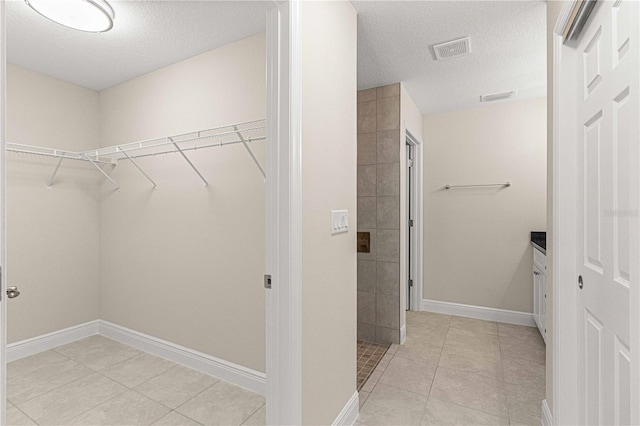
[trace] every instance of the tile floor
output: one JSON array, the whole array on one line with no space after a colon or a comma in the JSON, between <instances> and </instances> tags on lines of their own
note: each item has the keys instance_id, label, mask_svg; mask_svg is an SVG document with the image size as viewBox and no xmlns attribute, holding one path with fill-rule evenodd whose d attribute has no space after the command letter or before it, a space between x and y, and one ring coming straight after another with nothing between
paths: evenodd
<instances>
[{"instance_id":1,"label":"tile floor","mask_svg":"<svg viewBox=\"0 0 640 426\"><path fill-rule=\"evenodd\" d=\"M386 345L358 340L357 345L357 390L359 391L376 368L378 364L384 356L390 345Z\"/></svg>"},{"instance_id":2,"label":"tile floor","mask_svg":"<svg viewBox=\"0 0 640 426\"><path fill-rule=\"evenodd\" d=\"M97 335L42 353L9 363L7 378L7 424L11 426L26 425L231 425L257 425L266 423L265 399L259 395L209 376Z\"/></svg>"},{"instance_id":3,"label":"tile floor","mask_svg":"<svg viewBox=\"0 0 640 426\"><path fill-rule=\"evenodd\" d=\"M407 312L407 341L401 346L393 344L360 392L360 414L355 425L540 425L541 404L545 394L545 346L537 329L533 328L423 312Z\"/></svg>"}]
</instances>

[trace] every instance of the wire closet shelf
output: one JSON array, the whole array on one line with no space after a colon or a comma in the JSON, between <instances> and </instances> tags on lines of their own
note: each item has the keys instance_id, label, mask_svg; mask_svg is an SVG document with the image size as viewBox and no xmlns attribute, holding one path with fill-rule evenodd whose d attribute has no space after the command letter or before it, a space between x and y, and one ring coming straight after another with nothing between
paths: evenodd
<instances>
[{"instance_id":1,"label":"wire closet shelf","mask_svg":"<svg viewBox=\"0 0 640 426\"><path fill-rule=\"evenodd\" d=\"M99 171L115 186L120 187L100 165L106 164L117 165L119 161L124 160L130 161L156 189L156 184L136 160L142 158L165 154L179 153L206 185L209 183L190 160L186 153L193 151L239 144L243 145L251 159L262 175L266 180L266 174L263 167L260 163L251 147L254 142L266 141L266 119L261 119L228 125L176 135L105 147L87 151L79 152L14 143L6 143L6 151L56 158L59 159L48 186L52 185L63 160L74 160L88 162Z\"/></svg>"}]
</instances>

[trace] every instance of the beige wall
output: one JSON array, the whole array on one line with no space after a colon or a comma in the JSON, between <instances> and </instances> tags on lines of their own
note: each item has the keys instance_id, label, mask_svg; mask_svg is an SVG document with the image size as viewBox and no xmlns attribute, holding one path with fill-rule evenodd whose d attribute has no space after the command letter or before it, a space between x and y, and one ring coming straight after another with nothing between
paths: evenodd
<instances>
[{"instance_id":1,"label":"beige wall","mask_svg":"<svg viewBox=\"0 0 640 426\"><path fill-rule=\"evenodd\" d=\"M424 186L425 223L424 250L424 298L434 300L532 313L532 248L530 244L530 231L546 230L546 101L542 98L493 105L475 109L425 116L423 124L423 137L425 145ZM506 188L443 189L446 184L480 184L511 181L513 186Z\"/></svg>"},{"instance_id":2,"label":"beige wall","mask_svg":"<svg viewBox=\"0 0 640 426\"><path fill-rule=\"evenodd\" d=\"M99 315L99 189L100 175L85 164L69 160L63 163L52 188L47 191L47 185L57 163L55 159L12 153L7 154L7 244L8 250L7 285L18 285L22 295L8 302L8 343L15 342L97 319ZM98 93L9 64L7 68L7 140L11 142L80 151L97 146L99 138L99 112Z\"/></svg>"},{"instance_id":3,"label":"beige wall","mask_svg":"<svg viewBox=\"0 0 640 426\"><path fill-rule=\"evenodd\" d=\"M122 185L118 192L106 181L102 186L100 259L101 318L259 371L265 369L264 296L262 277L264 270L264 179L241 145L193 152L187 154L209 182L207 188L185 161L177 154L140 159L139 164L158 184L157 190L128 162L122 160L110 175ZM101 145L106 146L203 129L266 117L265 60L265 34L260 34L186 60L103 91L100 95ZM259 156L264 156L263 146Z\"/></svg>"},{"instance_id":4,"label":"beige wall","mask_svg":"<svg viewBox=\"0 0 640 426\"><path fill-rule=\"evenodd\" d=\"M302 69L303 92L302 161L303 186L302 319L302 423L307 424L331 424L356 391L356 143L356 12L348 1L334 2L301 2L302 52L314 52L303 56ZM348 209L350 229L348 233L330 236L330 213L332 209Z\"/></svg>"},{"instance_id":5,"label":"beige wall","mask_svg":"<svg viewBox=\"0 0 640 426\"><path fill-rule=\"evenodd\" d=\"M546 303L546 397L550 410L553 410L553 295L553 249L552 244L554 232L553 219L553 117L554 110L553 105L554 101L553 92L554 83L553 68L553 35L556 22L565 3L564 1L547 1L547 124L547 231L547 238L546 263L547 267L546 276L546 292L547 296Z\"/></svg>"}]
</instances>

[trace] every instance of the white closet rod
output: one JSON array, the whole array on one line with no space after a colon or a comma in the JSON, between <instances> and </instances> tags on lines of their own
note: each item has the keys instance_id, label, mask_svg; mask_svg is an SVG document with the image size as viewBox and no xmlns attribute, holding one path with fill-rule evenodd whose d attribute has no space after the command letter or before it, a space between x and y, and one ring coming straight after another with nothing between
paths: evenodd
<instances>
[{"instance_id":1,"label":"white closet rod","mask_svg":"<svg viewBox=\"0 0 640 426\"><path fill-rule=\"evenodd\" d=\"M185 160L207 186L206 179L184 153L194 150L237 144L242 144L265 179L267 175L250 147L250 142L266 141L266 119L260 119L172 136L152 139L81 152L77 152L13 143L7 143L7 151L52 157L60 159L49 181L50 188L61 164L64 159L87 161L100 172L119 190L120 187L98 164L108 164L117 165L119 160L129 160L156 189L157 185L135 160L141 158L163 154L180 153ZM212 139L224 139L216 142L208 142Z\"/></svg>"}]
</instances>

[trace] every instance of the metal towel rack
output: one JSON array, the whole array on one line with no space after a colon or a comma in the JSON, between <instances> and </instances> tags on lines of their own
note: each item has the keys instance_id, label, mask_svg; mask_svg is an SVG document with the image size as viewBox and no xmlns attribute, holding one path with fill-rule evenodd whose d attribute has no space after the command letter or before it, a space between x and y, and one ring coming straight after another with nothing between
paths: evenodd
<instances>
[{"instance_id":1,"label":"metal towel rack","mask_svg":"<svg viewBox=\"0 0 640 426\"><path fill-rule=\"evenodd\" d=\"M82 152L77 152L13 143L6 143L6 151L57 158L58 162L47 186L51 187L63 160L78 160L88 162L99 171L119 190L120 186L101 168L99 164L117 165L119 160L126 160L132 163L141 174L156 188L156 184L139 165L136 159L163 154L179 153L207 186L208 182L184 152L237 144L242 144L266 181L266 174L251 148L252 143L266 140L266 119L260 119L213 128L184 134L106 147Z\"/></svg>"},{"instance_id":2,"label":"metal towel rack","mask_svg":"<svg viewBox=\"0 0 640 426\"><path fill-rule=\"evenodd\" d=\"M511 186L511 182L507 181L509 182L501 183L482 184L462 185L454 185L446 184L445 189L459 188L476 187L489 187L496 186L505 187L509 187Z\"/></svg>"}]
</instances>

